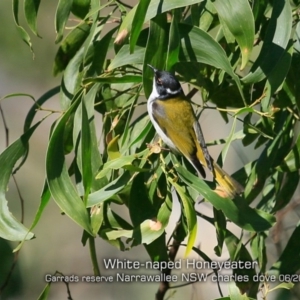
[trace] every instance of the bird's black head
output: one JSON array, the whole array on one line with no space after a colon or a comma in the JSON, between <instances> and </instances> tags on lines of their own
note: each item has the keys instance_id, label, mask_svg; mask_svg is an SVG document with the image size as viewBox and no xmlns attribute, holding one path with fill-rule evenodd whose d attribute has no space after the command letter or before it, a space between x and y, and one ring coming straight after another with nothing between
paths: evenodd
<instances>
[{"instance_id":1,"label":"bird's black head","mask_svg":"<svg viewBox=\"0 0 300 300\"><path fill-rule=\"evenodd\" d=\"M161 99L165 99L173 97L178 95L182 93L182 89L180 83L172 73L166 71L162 71L158 70L150 65L148 65L154 72L154 82L153 89L155 88L157 93Z\"/></svg>"}]
</instances>

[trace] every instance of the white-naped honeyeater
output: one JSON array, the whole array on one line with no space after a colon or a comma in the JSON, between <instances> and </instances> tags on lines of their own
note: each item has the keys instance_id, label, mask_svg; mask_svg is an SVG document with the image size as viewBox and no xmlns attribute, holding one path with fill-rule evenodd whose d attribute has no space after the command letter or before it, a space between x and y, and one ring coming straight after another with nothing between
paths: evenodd
<instances>
[{"instance_id":1,"label":"white-naped honeyeater","mask_svg":"<svg viewBox=\"0 0 300 300\"><path fill-rule=\"evenodd\" d=\"M185 95L179 82L174 75L169 72L158 70L150 65L147 65L154 71L153 88L147 103L147 107L150 119L157 132L164 142L174 153L180 153L187 158L187 159L202 177L206 177L204 166L208 168L212 173L214 178L219 186L216 191L223 197L228 197L232 199L243 192L243 187L229 175L211 158L206 145L201 128L195 116L190 100Z\"/></svg>"}]
</instances>

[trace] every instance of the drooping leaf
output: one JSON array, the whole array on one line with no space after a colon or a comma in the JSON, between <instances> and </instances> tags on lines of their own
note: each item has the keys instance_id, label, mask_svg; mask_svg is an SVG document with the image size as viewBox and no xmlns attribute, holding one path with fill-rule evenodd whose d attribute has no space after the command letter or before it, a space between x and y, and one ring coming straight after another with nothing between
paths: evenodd
<instances>
[{"instance_id":1,"label":"drooping leaf","mask_svg":"<svg viewBox=\"0 0 300 300\"><path fill-rule=\"evenodd\" d=\"M122 190L129 182L130 178L130 172L126 171L116 179L112 181L105 186L99 190L93 193L92 193L88 196L87 207L92 207L90 206L96 205L112 197Z\"/></svg>"},{"instance_id":2,"label":"drooping leaf","mask_svg":"<svg viewBox=\"0 0 300 300\"><path fill-rule=\"evenodd\" d=\"M226 219L222 211L214 208L213 210L214 214L214 223L216 231L218 244L217 245L214 249L215 252L217 256L221 256L222 254L222 250L224 241L226 234Z\"/></svg>"},{"instance_id":3,"label":"drooping leaf","mask_svg":"<svg viewBox=\"0 0 300 300\"><path fill-rule=\"evenodd\" d=\"M290 238L289 239L287 244L285 248L277 261L273 265L268 272L268 274L273 274L277 275L282 274L295 274L300 268L300 261L293 258L298 257L299 257L300 251L300 224L298 223Z\"/></svg>"},{"instance_id":4,"label":"drooping leaf","mask_svg":"<svg viewBox=\"0 0 300 300\"><path fill-rule=\"evenodd\" d=\"M129 64L142 64L143 62L144 57L145 53L145 48L143 47L135 46L135 50L133 54L129 54L129 45L125 44L127 45L124 45L113 59L108 67L108 70L112 70L119 67Z\"/></svg>"},{"instance_id":5,"label":"drooping leaf","mask_svg":"<svg viewBox=\"0 0 300 300\"><path fill-rule=\"evenodd\" d=\"M55 29L57 34L55 42L58 43L62 40L65 27L65 25L69 17L69 15L71 11L73 1L65 0L59 0L58 5L56 10L55 21Z\"/></svg>"},{"instance_id":6,"label":"drooping leaf","mask_svg":"<svg viewBox=\"0 0 300 300\"><path fill-rule=\"evenodd\" d=\"M193 206L193 201L184 190L180 185L175 182L172 181L172 179L168 179L170 183L174 186L177 192L180 197L181 202L183 206L183 211L187 221L188 231L189 235L188 236L188 241L185 253L185 257L187 257L191 251L194 246L195 241L197 233L197 220L195 210Z\"/></svg>"},{"instance_id":7,"label":"drooping leaf","mask_svg":"<svg viewBox=\"0 0 300 300\"><path fill-rule=\"evenodd\" d=\"M41 294L39 296L37 300L46 300L48 299L49 291L50 293L51 282L49 283L47 283Z\"/></svg>"},{"instance_id":8,"label":"drooping leaf","mask_svg":"<svg viewBox=\"0 0 300 300\"><path fill-rule=\"evenodd\" d=\"M291 32L292 26L292 18L291 9L289 1L274 0L273 5L273 9L271 17L265 36L264 43L261 49L259 56L255 61L248 75L247 75L242 79L244 83L248 83L248 84L261 81L272 72L280 60L288 44Z\"/></svg>"},{"instance_id":9,"label":"drooping leaf","mask_svg":"<svg viewBox=\"0 0 300 300\"><path fill-rule=\"evenodd\" d=\"M228 230L226 232L225 242L230 256L230 259L233 263L238 261L246 263L251 263L248 268L242 267L238 267L233 269L233 274L237 277L243 278L247 278L249 280L236 280L235 283L239 290L238 294L235 294L236 297L247 297L242 299L249 299L246 295L240 295L243 294L247 291L247 295L254 297L255 297L258 291L259 282L255 281L254 277L256 274L255 265L256 267L256 262L253 261L251 256L248 250L242 242L242 240L238 238Z\"/></svg>"},{"instance_id":10,"label":"drooping leaf","mask_svg":"<svg viewBox=\"0 0 300 300\"><path fill-rule=\"evenodd\" d=\"M44 210L48 204L51 196L50 193L47 183L45 181L45 184L42 192L41 197L40 203L38 209L36 213L33 221L29 229L29 231L32 231L38 223L44 211ZM17 247L14 250L14 252L19 251L23 245L25 239L20 243L19 243Z\"/></svg>"},{"instance_id":11,"label":"drooping leaf","mask_svg":"<svg viewBox=\"0 0 300 300\"><path fill-rule=\"evenodd\" d=\"M29 46L32 53L34 53L33 50L31 40L29 35L25 29L21 26L20 27L19 20L19 15L18 17L19 11L19 0L13 0L13 15L14 21L16 25L17 30L23 41Z\"/></svg>"},{"instance_id":12,"label":"drooping leaf","mask_svg":"<svg viewBox=\"0 0 300 300\"><path fill-rule=\"evenodd\" d=\"M81 24L75 27L66 37L62 42L59 48L55 57L53 68L53 72L54 76L63 71L67 66L71 60L75 55L77 52L81 47L88 36L90 32L91 27L89 24L85 23L81 23Z\"/></svg>"},{"instance_id":13,"label":"drooping leaf","mask_svg":"<svg viewBox=\"0 0 300 300\"><path fill-rule=\"evenodd\" d=\"M278 170L283 171L290 172L294 172L300 169L300 136L298 136L298 137L295 144L291 150L284 159L280 165L280 166L277 167Z\"/></svg>"},{"instance_id":14,"label":"drooping leaf","mask_svg":"<svg viewBox=\"0 0 300 300\"><path fill-rule=\"evenodd\" d=\"M223 48L207 33L196 27L190 26L185 24L181 24L178 26L182 42L182 51L179 57L180 61L184 61L199 62L207 64L215 67L219 69L223 70L232 77L236 84L238 88L245 105L246 106L243 93L241 84L237 75L235 74Z\"/></svg>"},{"instance_id":15,"label":"drooping leaf","mask_svg":"<svg viewBox=\"0 0 300 300\"><path fill-rule=\"evenodd\" d=\"M254 40L254 21L252 12L248 0L239 0L227 1L217 0L212 2L216 9L220 19L224 22L234 37L236 39L241 50L242 58L241 69L244 69L248 61L252 51Z\"/></svg>"},{"instance_id":16,"label":"drooping leaf","mask_svg":"<svg viewBox=\"0 0 300 300\"><path fill-rule=\"evenodd\" d=\"M132 28L130 38L130 53L134 52L135 45L139 36L141 30L144 22L148 7L151 2L150 0L140 0L137 5L134 16L132 22Z\"/></svg>"},{"instance_id":17,"label":"drooping leaf","mask_svg":"<svg viewBox=\"0 0 300 300\"><path fill-rule=\"evenodd\" d=\"M27 23L30 28L34 34L38 36L37 27L37 16L40 4L40 0L25 0L24 3L24 10Z\"/></svg>"},{"instance_id":18,"label":"drooping leaf","mask_svg":"<svg viewBox=\"0 0 300 300\"><path fill-rule=\"evenodd\" d=\"M180 0L166 0L162 2L159 0L152 0L149 5L144 21L145 22L146 22L158 15L171 10L174 9L186 6L195 4L204 1L202 0L187 0L183 2ZM119 32L124 32L125 30L128 34L130 31L133 23L133 19L138 5L136 5L126 16L123 21L120 27Z\"/></svg>"},{"instance_id":19,"label":"drooping leaf","mask_svg":"<svg viewBox=\"0 0 300 300\"><path fill-rule=\"evenodd\" d=\"M82 18L80 19L84 19L89 11L90 7L91 0L72 0L73 3L72 4L71 12L76 16Z\"/></svg>"},{"instance_id":20,"label":"drooping leaf","mask_svg":"<svg viewBox=\"0 0 300 300\"><path fill-rule=\"evenodd\" d=\"M146 49L143 66L143 85L146 97L150 95L152 87L153 75L153 70L150 69L148 65L149 64L158 69L164 69L166 60L168 45L168 32L169 30L167 26L167 18L166 14L156 15L156 17L150 21L150 26L148 39ZM155 51L152 50L155 49Z\"/></svg>"},{"instance_id":21,"label":"drooping leaf","mask_svg":"<svg viewBox=\"0 0 300 300\"><path fill-rule=\"evenodd\" d=\"M7 190L7 186L15 164L21 157L27 153L28 142L36 128L40 125L41 121L40 121L23 134L23 135L1 153L0 158L1 171L0 176L0 207L1 205L0 214L0 236L5 239L13 241L19 241L28 240L34 237L32 233L12 215L8 208L7 201L5 195Z\"/></svg>"},{"instance_id":22,"label":"drooping leaf","mask_svg":"<svg viewBox=\"0 0 300 300\"><path fill-rule=\"evenodd\" d=\"M60 102L61 106L64 110L68 109L71 103L73 98L80 86L82 77L83 76L82 71L81 69L80 71L80 66L83 60L83 48L81 48L72 59L68 65L65 71L61 82L60 97Z\"/></svg>"},{"instance_id":23,"label":"drooping leaf","mask_svg":"<svg viewBox=\"0 0 300 300\"><path fill-rule=\"evenodd\" d=\"M54 200L63 212L71 218L75 222L92 235L92 230L89 219L88 213L82 200L79 196L69 176L66 165L64 153L64 130L67 122L71 114L74 113L80 101L76 100L67 111L58 121L51 135L46 157L46 172L49 189Z\"/></svg>"},{"instance_id":24,"label":"drooping leaf","mask_svg":"<svg viewBox=\"0 0 300 300\"><path fill-rule=\"evenodd\" d=\"M178 61L178 59L180 47L180 37L178 28L178 24L180 21L181 15L181 10L176 10L173 11L172 23L171 21L169 36L168 48L167 57L166 70L170 71L174 64L175 65Z\"/></svg>"}]
</instances>

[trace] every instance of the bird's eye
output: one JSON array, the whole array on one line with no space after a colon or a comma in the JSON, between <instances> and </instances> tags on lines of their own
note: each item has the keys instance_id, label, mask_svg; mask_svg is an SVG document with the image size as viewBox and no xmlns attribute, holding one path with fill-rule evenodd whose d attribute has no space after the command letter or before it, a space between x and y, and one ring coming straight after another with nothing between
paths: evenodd
<instances>
[{"instance_id":1,"label":"bird's eye","mask_svg":"<svg viewBox=\"0 0 300 300\"><path fill-rule=\"evenodd\" d=\"M156 81L158 85L162 85L162 82L160 78L159 79L158 77Z\"/></svg>"}]
</instances>

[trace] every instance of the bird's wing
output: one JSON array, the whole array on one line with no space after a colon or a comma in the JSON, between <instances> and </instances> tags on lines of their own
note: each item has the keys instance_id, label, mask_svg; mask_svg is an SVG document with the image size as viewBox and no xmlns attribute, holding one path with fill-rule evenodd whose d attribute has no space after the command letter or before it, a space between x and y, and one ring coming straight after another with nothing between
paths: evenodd
<instances>
[{"instance_id":1,"label":"bird's wing","mask_svg":"<svg viewBox=\"0 0 300 300\"><path fill-rule=\"evenodd\" d=\"M197 120L194 121L193 126L196 136L196 138L202 150L207 166L212 173L214 174L214 169L213 165L212 160L208 151L204 138L201 128Z\"/></svg>"}]
</instances>

